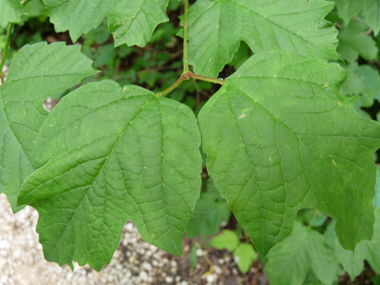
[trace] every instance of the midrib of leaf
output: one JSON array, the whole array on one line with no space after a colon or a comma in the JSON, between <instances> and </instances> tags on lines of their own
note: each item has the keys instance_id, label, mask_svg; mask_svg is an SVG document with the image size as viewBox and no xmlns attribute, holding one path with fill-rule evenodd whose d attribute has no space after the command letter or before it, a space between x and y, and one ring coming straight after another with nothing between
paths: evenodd
<instances>
[{"instance_id":1,"label":"midrib of leaf","mask_svg":"<svg viewBox=\"0 0 380 285\"><path fill-rule=\"evenodd\" d=\"M145 3L146 0L143 0L142 4L141 4L140 8L136 13L136 14L129 18L128 18L124 20L130 21L128 26L128 30L132 24L135 20L137 20L138 13L139 14L142 10L142 8ZM140 21L138 21L139 24L142 29L142 27Z\"/></svg>"},{"instance_id":2,"label":"midrib of leaf","mask_svg":"<svg viewBox=\"0 0 380 285\"><path fill-rule=\"evenodd\" d=\"M133 126L132 122L141 114L152 101L157 99L159 104L160 109L161 131L161 155L162 153L161 160L161 186L163 199L164 203L164 207L166 208L165 200L164 189L163 163L163 143L164 137L163 128L163 124L161 112L161 106L160 101L158 97L154 97L145 105L143 109L138 112L134 117L127 125L121 133L117 139L109 154L105 157L101 167L97 175L95 175L93 180L86 188L84 195L78 205L76 209L78 209L82 202L84 197L86 197L87 192L91 187L92 184L96 179L102 171L103 168L106 163L108 158L111 154L116 146L119 140L122 136L129 126ZM63 237L69 226L72 222L76 214L76 210L75 210L71 216L69 221L65 224L65 228L60 235L58 243ZM169 226L169 223L167 219L167 213L165 213L166 217L166 225L172 237L172 230ZM139 205L132 199L134 198L130 196L132 200L139 210L142 215ZM58 246L57 244L51 252L49 256L53 255ZM178 251L177 246L171 241L174 248ZM97 239L96 243L97 245L99 241ZM159 240L158 243L162 244ZM143 214L142 219L144 220ZM119 164L117 156L116 157ZM104 226L104 223L101 225ZM138 96L140 95L135 95ZM100 158L95 158L98 159Z\"/></svg>"},{"instance_id":3,"label":"midrib of leaf","mask_svg":"<svg viewBox=\"0 0 380 285\"><path fill-rule=\"evenodd\" d=\"M196 20L197 22L199 18L210 9L211 9L212 6L215 5L216 2L218 2L218 1L214 1L210 6L205 9L200 13L198 15L194 20L192 24L196 22Z\"/></svg>"},{"instance_id":4,"label":"midrib of leaf","mask_svg":"<svg viewBox=\"0 0 380 285\"><path fill-rule=\"evenodd\" d=\"M263 233L264 231L264 227L262 211L261 197L261 193L258 188L257 183L256 177L251 160L247 150L246 151L245 143L242 137L241 132L235 117L234 113L233 113L231 104L229 99L228 92L226 89L225 92L227 96L228 104L233 118L237 129L239 133L239 137L242 143L242 147L243 147L247 157L248 157L250 165L252 172L253 177L248 180L247 184L253 178L254 178L260 205L260 211L261 229ZM262 236L262 244L264 244L264 235L260 235ZM253 199L254 195L253 194L250 200ZM244 188L245 190L246 188L246 184ZM239 198L240 199L242 193ZM250 201L247 202L247 203L248 204ZM244 192L243 190L242 194ZM237 152L238 153L240 150Z\"/></svg>"},{"instance_id":5,"label":"midrib of leaf","mask_svg":"<svg viewBox=\"0 0 380 285\"><path fill-rule=\"evenodd\" d=\"M173 237L172 230L169 226L168 218L167 215L164 190L164 185L163 166L163 143L164 139L162 115L161 108L161 104L159 101L160 124L161 122L161 189L163 198L163 202L165 211L165 217L168 230L172 239L171 242L174 246L178 253L178 249L176 245L173 241L174 240Z\"/></svg>"},{"instance_id":6,"label":"midrib of leaf","mask_svg":"<svg viewBox=\"0 0 380 285\"><path fill-rule=\"evenodd\" d=\"M219 47L220 31L220 22L221 8L221 4L219 0L219 10L218 25L219 29L218 27L218 39L216 47L217 45L217 60L216 58L217 64L217 68L219 65Z\"/></svg>"},{"instance_id":7,"label":"midrib of leaf","mask_svg":"<svg viewBox=\"0 0 380 285\"><path fill-rule=\"evenodd\" d=\"M16 8L19 8L17 6L13 4L13 2L7 0L3 0L5 1L2 1L2 3L6 3L4 2L6 1L12 6Z\"/></svg>"},{"instance_id":8,"label":"midrib of leaf","mask_svg":"<svg viewBox=\"0 0 380 285\"><path fill-rule=\"evenodd\" d=\"M49 259L56 249L59 243L66 231L69 225L72 221L77 211L88 191L94 182L101 172L103 173L103 168L107 161L109 157L113 151L121 137L127 129L132 123L145 109L151 102L157 98L158 97L154 97L136 114L123 130L120 134L116 140L114 145L112 146L111 150L107 156L105 157L101 167L97 174L95 175L93 181L85 188L87 188L80 202L79 202L77 207L70 218L70 220L65 224L65 228L59 238L58 242L56 243L54 248L49 255ZM60 174L62 175L67 172L71 170L70 169L67 171ZM104 223L102 222L101 228L103 227ZM27 195L23 198L25 199L28 195ZM138 207L139 211L141 212L140 208ZM104 214L102 218L104 221ZM97 239L96 244L99 243ZM32 192L28 193L32 195ZM98 231L98 234L100 234L100 231ZM55 177L56 178L51 178L53 179L57 178ZM86 253L89 254L90 252ZM125 100L125 98L122 99ZM84 186L79 187L80 188ZM95 158L98 159L100 158ZM73 190L75 189L70 189ZM67 192L63 193L64 194ZM134 202L133 198L132 199Z\"/></svg>"},{"instance_id":9,"label":"midrib of leaf","mask_svg":"<svg viewBox=\"0 0 380 285\"><path fill-rule=\"evenodd\" d=\"M52 260L51 257L59 245L60 242L67 229L69 225L70 224L71 224L74 217L77 212L78 209L81 205L83 200L86 196L87 195L87 191L85 191L82 198L79 202L77 207L74 212L73 210L73 215L71 216L69 221L66 224L65 222L65 227L60 236L53 249L50 253L47 258L47 260ZM92 183L95 181L96 177L95 175L95 178ZM77 188L73 189L71 190L74 190L79 189ZM75 240L74 240L75 242L77 241ZM78 187L81 188L83 187ZM103 227L103 222L102 225ZM89 188L88 186L87 188ZM74 229L75 231L75 228Z\"/></svg>"},{"instance_id":10,"label":"midrib of leaf","mask_svg":"<svg viewBox=\"0 0 380 285\"><path fill-rule=\"evenodd\" d=\"M20 142L13 129L10 123L9 124L9 120L5 105L3 94L4 94L4 91L2 90L2 92L0 92L3 108L4 113L6 118L9 129L11 130L13 135L18 143L20 147L20 153L22 149L22 151L27 159L30 165L34 168L34 167L29 158L26 154L21 143ZM19 165L18 163L19 169L19 174L20 172L20 154L19 157ZM22 175L19 175L20 183L21 181L20 185L22 185L21 176ZM2 145L3 146L4 144L4 140ZM3 141L5 137L5 133L4 136ZM3 87L1 88L2 89L3 89Z\"/></svg>"},{"instance_id":11,"label":"midrib of leaf","mask_svg":"<svg viewBox=\"0 0 380 285\"><path fill-rule=\"evenodd\" d=\"M302 143L316 154L317 154L319 158L323 161L324 165L328 162L326 157L321 156L318 152L303 140L301 136L296 133L290 128L282 121L276 117L267 109L257 101L253 99L253 98L243 91L239 89L242 93L243 93L256 104L269 114L271 116L274 118L285 127L299 139ZM305 172L307 176L310 187L305 194L304 198L305 198L312 188L314 193L319 196L319 194L312 186L307 172L301 155L301 159ZM369 235L371 235L371 231L369 230L367 225L366 225ZM303 199L299 201L298 205L300 205L303 200ZM241 133L239 127L237 126L239 133L240 135ZM359 215L362 220L364 221L363 216ZM321 196L320 201L322 201L325 203ZM228 92L226 89L227 99L228 97ZM251 166L250 156L248 156ZM303 154L302 153L301 148L300 150L300 154ZM344 185L342 185L342 188L345 189ZM236 123L236 121L234 115L233 116ZM244 141L242 141L243 143L244 145ZM233 114L232 111L230 112ZM326 175L323 176L326 177ZM260 192L259 189L258 192ZM260 210L261 212L261 207Z\"/></svg>"},{"instance_id":12,"label":"midrib of leaf","mask_svg":"<svg viewBox=\"0 0 380 285\"><path fill-rule=\"evenodd\" d=\"M282 176L284 182L284 186L285 192L284 190L285 196L284 200L287 201L287 184L285 174L282 166L283 162L281 150L278 144L278 125L279 125L277 121L276 122L276 144L278 151L280 155L280 161ZM280 229L279 233L280 233L284 224L285 220L284 215L282 218L281 226L280 224ZM251 109L252 118L253 116L252 110Z\"/></svg>"},{"instance_id":13,"label":"midrib of leaf","mask_svg":"<svg viewBox=\"0 0 380 285\"><path fill-rule=\"evenodd\" d=\"M220 24L221 6L220 1L215 1L208 7L203 11L194 19L193 23L195 23L199 18L200 17L210 9L211 9L211 7L215 5L216 2L219 2L219 8L218 23L220 28ZM216 59L217 64L216 65L216 66L219 71L219 43L220 33L220 29L218 29L218 33L217 37L218 39L214 48L210 50L210 55L212 54L214 50L216 50L218 55ZM201 68L203 69L207 63L207 61L203 61L202 67ZM210 57L209 55L208 58ZM211 32L212 34L212 31Z\"/></svg>"},{"instance_id":14,"label":"midrib of leaf","mask_svg":"<svg viewBox=\"0 0 380 285\"><path fill-rule=\"evenodd\" d=\"M347 195L351 204L358 214L356 215L359 216L361 220L365 226L367 230L370 235L371 236L372 236L371 233L372 233L370 229L369 229L367 224L361 215L359 215L359 211L357 211L357 207L354 201L352 201L352 197L351 199L350 195Z\"/></svg>"},{"instance_id":15,"label":"midrib of leaf","mask_svg":"<svg viewBox=\"0 0 380 285\"><path fill-rule=\"evenodd\" d=\"M304 233L304 235L296 250L296 251L293 252L290 256L290 258L288 254L289 259L295 259L295 256L298 254L302 247L305 241L309 234L309 230L308 229L305 235ZM288 268L284 267L283 270L280 271L281 273L284 272L285 268L286 269ZM291 236L290 236L286 238L291 238Z\"/></svg>"},{"instance_id":16,"label":"midrib of leaf","mask_svg":"<svg viewBox=\"0 0 380 285\"><path fill-rule=\"evenodd\" d=\"M275 116L267 109L257 101L243 91L241 89L241 91L265 111L268 113L291 132L292 133L297 136L299 140L316 154L317 154L319 158L323 161L324 165L331 161L328 161L326 156L322 156L312 147L306 142L302 139L302 135L300 135L296 133L281 120L279 119ZM304 197L304 199L311 189L313 189L315 194L319 195L319 193L315 191L310 182L303 160L301 154L301 160L308 178L308 183L309 181L310 188L306 193ZM367 229L369 234L371 234L371 232L369 229L362 216L358 214L358 215L363 221ZM350 199L352 198L348 195L353 206L354 205L356 204ZM323 201L322 196L319 200ZM342 188L345 189L344 185L342 185ZM359 166L357 167L359 167L364 170L364 169ZM301 203L299 201L298 205ZM338 108L337 106L335 109ZM352 161L349 162L353 163ZM326 177L326 175L323 176ZM300 154L302 153L301 151ZM356 210L356 205L355 208Z\"/></svg>"}]
</instances>

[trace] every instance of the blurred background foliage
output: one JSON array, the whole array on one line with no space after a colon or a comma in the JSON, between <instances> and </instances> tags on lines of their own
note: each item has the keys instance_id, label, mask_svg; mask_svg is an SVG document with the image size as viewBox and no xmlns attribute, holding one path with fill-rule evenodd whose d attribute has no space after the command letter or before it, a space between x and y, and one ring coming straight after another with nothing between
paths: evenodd
<instances>
[{"instance_id":1,"label":"blurred background foliage","mask_svg":"<svg viewBox=\"0 0 380 285\"><path fill-rule=\"evenodd\" d=\"M85 78L81 84L108 79L116 80L121 86L129 84L136 84L155 92L161 91L172 85L182 73L182 39L176 36L179 29L179 16L183 13L180 0L171 0L168 9L169 22L159 25L148 44L143 48L122 46L114 48L113 39L105 21L87 34L82 36L76 44L80 44L85 55L93 60L93 67L101 71L98 74ZM347 70L348 78L341 87L340 92L344 95L356 98L355 108L361 115L376 120L380 120L380 62L379 58L380 36L367 23L362 10L352 17L335 8L325 18L335 24L338 31L339 44L337 50L341 58L337 63ZM259 258L267 270L272 271L270 258L276 258L276 251L280 256L285 244L291 242L288 238L271 252L268 257L258 257L249 238L238 224L230 211L226 202L219 194L207 172L204 164L202 193L196 207L194 216L189 222L185 237L192 239L193 246L190 253L191 264L195 267L197 260L196 249L212 246L219 249L226 248L233 253L239 268L244 273L248 272L255 259ZM334 223L332 219L312 209L299 210L296 222L301 226L316 232L317 236L309 238L326 250L327 254L334 256L334 266L339 265L340 270L335 284L380 284L380 263L380 246L372 248L379 251L372 261L379 264L377 267L372 264L369 257L365 256L358 261L351 256L344 257L344 252L334 240ZM42 0L33 0L25 6L29 16L23 16L22 21L16 25L12 36L11 47L6 63L8 65L14 56L22 46L43 41L52 42L63 41L73 45L67 33L56 33L48 18L41 14L44 5ZM219 87L208 82L188 80L167 96L187 105L197 114L205 103ZM226 78L237 69L253 54L243 41L232 61L220 74L220 78ZM303 284L325 284L313 270L309 270ZM0 54L5 43L5 29L0 28ZM380 208L380 185L376 185L377 192L374 203ZM55 96L51 101L57 101L75 88ZM278 284L278 276L272 275L271 280L273 284ZM348 268L346 263L356 264L356 269ZM292 238L297 242L297 236ZM350 274L343 273L343 269ZM374 159L378 162L376 154ZM290 258L288 266L292 263ZM292 248L290 243L287 248ZM316 259L321 257L311 256Z\"/></svg>"}]
</instances>

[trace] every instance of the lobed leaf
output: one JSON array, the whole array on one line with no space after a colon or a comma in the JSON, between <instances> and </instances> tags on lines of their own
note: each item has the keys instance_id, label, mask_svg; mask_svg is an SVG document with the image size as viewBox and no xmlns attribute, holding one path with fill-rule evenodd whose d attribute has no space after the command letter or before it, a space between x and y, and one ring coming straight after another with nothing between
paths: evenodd
<instances>
[{"instance_id":1,"label":"lobed leaf","mask_svg":"<svg viewBox=\"0 0 380 285\"><path fill-rule=\"evenodd\" d=\"M29 204L37 209L40 216L37 228L46 259L61 264L71 264L73 260L82 265L87 263L98 271L103 265L109 263L114 252L119 243L123 226L127 220L133 220L144 240L173 254L181 255L182 237L188 221L194 214L195 203L199 196L201 181L200 175L201 171L200 136L195 116L188 107L176 101L156 96L147 90L136 86L127 86L122 90L116 82L110 81L87 84L63 98L46 119L36 140L35 159L42 167L36 171L25 181L18 200L20 204Z\"/></svg>"},{"instance_id":2,"label":"lobed leaf","mask_svg":"<svg viewBox=\"0 0 380 285\"><path fill-rule=\"evenodd\" d=\"M338 14L340 18L342 18L345 23L348 24L353 17L359 13L359 12L363 7L363 2L366 2L367 0L360 1L354 0L335 0L336 5L338 10Z\"/></svg>"},{"instance_id":3,"label":"lobed leaf","mask_svg":"<svg viewBox=\"0 0 380 285\"><path fill-rule=\"evenodd\" d=\"M20 17L23 15L27 14L25 10L20 1L21 0L0 0L0 26L5 27L6 27L9 22L11 22L16 23L20 21Z\"/></svg>"},{"instance_id":4,"label":"lobed leaf","mask_svg":"<svg viewBox=\"0 0 380 285\"><path fill-rule=\"evenodd\" d=\"M359 1L355 0L335 0L338 11L338 15L342 18L345 24L347 25L353 17L357 15L363 9L363 14L365 18L366 23L374 30L374 34L377 35L380 29L380 0L363 0Z\"/></svg>"},{"instance_id":5,"label":"lobed leaf","mask_svg":"<svg viewBox=\"0 0 380 285\"><path fill-rule=\"evenodd\" d=\"M363 13L365 17L366 23L372 28L373 28L375 36L376 34L377 36L380 30L380 0L367 0L363 2L365 3L365 4Z\"/></svg>"},{"instance_id":6,"label":"lobed leaf","mask_svg":"<svg viewBox=\"0 0 380 285\"><path fill-rule=\"evenodd\" d=\"M253 263L253 260L257 258L257 254L254 250L253 246L250 244L246 243L242 243L235 250L233 255L237 263L239 268L242 273L246 274Z\"/></svg>"},{"instance_id":7,"label":"lobed leaf","mask_svg":"<svg viewBox=\"0 0 380 285\"><path fill-rule=\"evenodd\" d=\"M341 94L350 96L355 95L359 95L363 93L365 88L364 79L364 77L360 75L357 71L359 66L358 66L357 62L354 62L343 67L347 70L347 78L343 83L340 88L339 91Z\"/></svg>"},{"instance_id":8,"label":"lobed leaf","mask_svg":"<svg viewBox=\"0 0 380 285\"><path fill-rule=\"evenodd\" d=\"M380 76L378 72L369 65L361 65L357 67L356 73L359 75L363 77L364 85L364 89L362 93L363 97L364 105L365 107L369 107L373 105L374 98L375 99L380 100Z\"/></svg>"},{"instance_id":9,"label":"lobed leaf","mask_svg":"<svg viewBox=\"0 0 380 285\"><path fill-rule=\"evenodd\" d=\"M24 179L37 168L31 157L37 135L48 113L43 106L43 100L79 83L85 77L98 72L91 68L91 61L80 53L80 46L67 46L63 43L54 43L50 45L43 43L23 47L12 60L7 79L0 91L1 98L0 107L0 138L1 142L0 155L0 192L6 194L14 212L18 211L21 207L15 207L18 194Z\"/></svg>"},{"instance_id":10,"label":"lobed leaf","mask_svg":"<svg viewBox=\"0 0 380 285\"><path fill-rule=\"evenodd\" d=\"M358 59L359 55L367 60L371 60L377 58L378 49L376 46L376 42L368 35L363 34L364 31L366 31L367 27L366 25L360 22L356 21L352 21L347 27L342 27L338 36L339 42L338 51L342 59L346 60L349 62L353 62Z\"/></svg>"},{"instance_id":11,"label":"lobed leaf","mask_svg":"<svg viewBox=\"0 0 380 285\"><path fill-rule=\"evenodd\" d=\"M230 211L228 209L226 201L216 201L213 196L213 195L208 192L202 194L200 198L196 204L194 216L189 221L186 230L186 237L193 238L199 235L202 236L202 241L206 240L207 236L211 236L215 235L218 231L223 220L228 221L230 215Z\"/></svg>"},{"instance_id":12,"label":"lobed leaf","mask_svg":"<svg viewBox=\"0 0 380 285\"><path fill-rule=\"evenodd\" d=\"M375 216L374 233L373 237L371 241L363 241L358 244L354 252L343 249L339 243L337 239L335 239L334 250L335 255L339 261L342 265L344 269L350 276L351 280L354 280L362 271L364 267L364 260L367 260L373 270L378 274L380 274L380 257L378 253L380 252L380 209L375 207Z\"/></svg>"},{"instance_id":13,"label":"lobed leaf","mask_svg":"<svg viewBox=\"0 0 380 285\"><path fill-rule=\"evenodd\" d=\"M131 46L136 45L143 47L149 41L156 26L159 24L167 21L166 9L168 5L169 0L73 0L69 1L65 0L44 0L45 7L43 12L50 17L50 21L55 24L55 30L58 32L69 30L71 39L75 42L83 34L98 26L105 17L108 16L108 23L110 31L114 34L115 44L117 46L124 44Z\"/></svg>"},{"instance_id":14,"label":"lobed leaf","mask_svg":"<svg viewBox=\"0 0 380 285\"><path fill-rule=\"evenodd\" d=\"M271 1L261 0L257 1L245 0L198 0L189 10L188 30L189 46L189 62L193 67L196 73L208 76L216 77L226 64L230 62L237 51L241 41L246 42L254 53L272 49L279 48L292 52L324 59L330 59L339 58L336 52L337 40L337 31L331 23L327 22L324 18L334 6L333 2L322 0L291 0L287 1L279 0Z\"/></svg>"},{"instance_id":15,"label":"lobed leaf","mask_svg":"<svg viewBox=\"0 0 380 285\"><path fill-rule=\"evenodd\" d=\"M289 284L296 285L301 285L305 280L309 271L313 271L317 278L325 284L332 284L341 273L339 266L335 261L332 252L327 245L323 236L314 230L310 230L301 224L296 222L292 234L283 241L275 246L268 254L268 262L265 267L271 283L281 285L285 285Z\"/></svg>"},{"instance_id":16,"label":"lobed leaf","mask_svg":"<svg viewBox=\"0 0 380 285\"><path fill-rule=\"evenodd\" d=\"M378 72L369 65L359 65L355 62L345 67L348 72L348 76L346 81L342 85L340 89L340 93L344 95L361 95L362 102L361 106L366 107L370 107L374 104L374 99L380 99L380 76Z\"/></svg>"},{"instance_id":17,"label":"lobed leaf","mask_svg":"<svg viewBox=\"0 0 380 285\"><path fill-rule=\"evenodd\" d=\"M239 239L237 235L234 231L228 230L223 230L221 234L215 237L210 241L210 245L218 249L228 249L230 252L234 250L238 247L239 243Z\"/></svg>"},{"instance_id":18,"label":"lobed leaf","mask_svg":"<svg viewBox=\"0 0 380 285\"><path fill-rule=\"evenodd\" d=\"M109 30L112 32L115 40L115 46L126 44L129 46L136 45L142 47L150 40L155 29L159 24L168 21L168 18L166 14L166 10L169 0L125 0L123 1L118 1L114 10L109 14L108 19Z\"/></svg>"},{"instance_id":19,"label":"lobed leaf","mask_svg":"<svg viewBox=\"0 0 380 285\"><path fill-rule=\"evenodd\" d=\"M265 254L275 245L291 233L297 211L302 208L315 208L337 220L336 234L344 248L353 250L359 241L372 238L374 217L371 205L374 194L376 170L372 155L380 147L380 125L361 116L353 108L353 100L337 93L347 73L336 64L329 64L324 61L281 51L270 51L253 56L234 75L227 79L223 87L208 101L199 114L198 118L202 136L203 150L207 155L207 168L221 194L228 202L239 223L249 235L260 253Z\"/></svg>"}]
</instances>

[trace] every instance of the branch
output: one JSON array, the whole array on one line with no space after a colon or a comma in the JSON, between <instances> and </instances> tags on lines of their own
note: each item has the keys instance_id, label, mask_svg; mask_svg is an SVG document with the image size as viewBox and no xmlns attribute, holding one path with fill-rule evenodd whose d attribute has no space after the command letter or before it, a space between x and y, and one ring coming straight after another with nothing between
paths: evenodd
<instances>
[{"instance_id":1,"label":"branch","mask_svg":"<svg viewBox=\"0 0 380 285\"><path fill-rule=\"evenodd\" d=\"M184 22L184 33L183 52L183 66L184 70L183 72L184 74L189 72L188 57L188 16L188 12L189 0L185 0Z\"/></svg>"},{"instance_id":2,"label":"branch","mask_svg":"<svg viewBox=\"0 0 380 285\"><path fill-rule=\"evenodd\" d=\"M177 87L185 80L189 80L191 78L205 81L210 82L216 84L223 85L225 81L226 80L221 79L213 78L205 76L198 75L193 73L189 71L190 72L183 73L177 81L171 86L163 91L156 94L156 96L164 96L168 94L174 90Z\"/></svg>"}]
</instances>

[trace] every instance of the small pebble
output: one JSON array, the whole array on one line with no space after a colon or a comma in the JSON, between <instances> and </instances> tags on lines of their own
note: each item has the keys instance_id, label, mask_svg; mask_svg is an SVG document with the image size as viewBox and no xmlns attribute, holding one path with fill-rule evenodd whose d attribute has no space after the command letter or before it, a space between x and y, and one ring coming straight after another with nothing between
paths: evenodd
<instances>
[{"instance_id":1,"label":"small pebble","mask_svg":"<svg viewBox=\"0 0 380 285\"><path fill-rule=\"evenodd\" d=\"M212 274L208 275L206 279L208 283L212 283L216 282L218 278L216 274Z\"/></svg>"},{"instance_id":2,"label":"small pebble","mask_svg":"<svg viewBox=\"0 0 380 285\"><path fill-rule=\"evenodd\" d=\"M139 276L142 280L146 282L148 279L148 275L145 271L141 271L139 275Z\"/></svg>"}]
</instances>

